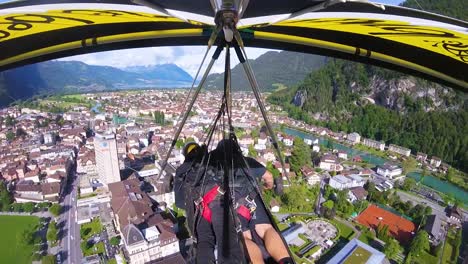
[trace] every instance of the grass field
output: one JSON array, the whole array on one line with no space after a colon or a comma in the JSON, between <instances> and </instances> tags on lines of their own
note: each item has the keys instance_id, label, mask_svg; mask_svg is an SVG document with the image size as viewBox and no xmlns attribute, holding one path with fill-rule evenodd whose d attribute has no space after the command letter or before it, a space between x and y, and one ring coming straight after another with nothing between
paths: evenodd
<instances>
[{"instance_id":1,"label":"grass field","mask_svg":"<svg viewBox=\"0 0 468 264\"><path fill-rule=\"evenodd\" d=\"M80 245L82 252L84 256L88 256L96 254L105 253L104 242L99 242L89 248L87 246L87 242L85 241L83 241Z\"/></svg>"},{"instance_id":2,"label":"grass field","mask_svg":"<svg viewBox=\"0 0 468 264\"><path fill-rule=\"evenodd\" d=\"M16 263L20 264L25 263L31 263L31 254L32 246L24 246L18 241L20 233L24 230L30 227L38 224L39 218L32 216L0 216L0 254L2 263Z\"/></svg>"},{"instance_id":3,"label":"grass field","mask_svg":"<svg viewBox=\"0 0 468 264\"><path fill-rule=\"evenodd\" d=\"M354 235L354 230L353 232L352 228L351 228L337 220L334 219L330 221L340 230L340 237L345 238L343 239L351 240L353 235Z\"/></svg>"},{"instance_id":4,"label":"grass field","mask_svg":"<svg viewBox=\"0 0 468 264\"><path fill-rule=\"evenodd\" d=\"M102 231L103 227L99 219L97 218L96 218L91 221L92 222L86 223L81 225L80 229L81 237L82 240L86 240L99 233ZM87 230L86 231L83 235L83 230Z\"/></svg>"},{"instance_id":5,"label":"grass field","mask_svg":"<svg viewBox=\"0 0 468 264\"><path fill-rule=\"evenodd\" d=\"M453 233L449 231L447 236L443 250L442 261L441 263L444 264L451 264L452 262L452 256L454 248L452 244L454 239L452 234L450 233Z\"/></svg>"},{"instance_id":6,"label":"grass field","mask_svg":"<svg viewBox=\"0 0 468 264\"><path fill-rule=\"evenodd\" d=\"M424 264L429 263L438 263L438 261L437 257L434 256L427 252L424 252L424 253L417 257L415 260L416 263Z\"/></svg>"}]
</instances>

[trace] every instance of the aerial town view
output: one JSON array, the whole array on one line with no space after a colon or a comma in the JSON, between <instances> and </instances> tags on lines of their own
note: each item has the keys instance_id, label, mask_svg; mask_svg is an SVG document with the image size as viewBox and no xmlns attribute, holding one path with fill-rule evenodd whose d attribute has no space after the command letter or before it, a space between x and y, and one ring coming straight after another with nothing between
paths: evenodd
<instances>
[{"instance_id":1,"label":"aerial town view","mask_svg":"<svg viewBox=\"0 0 468 264\"><path fill-rule=\"evenodd\" d=\"M334 1L292 1L285 6L281 1L210 0L208 10L203 1L188 2L155 0L115 1L18 1L0 0L0 111L0 264L72 264L271 263L364 264L468 264L468 101L467 58L468 6L465 0L432 0ZM242 38L255 47L244 50ZM215 10L215 20L208 16ZM238 21L245 28L237 30Z\"/></svg>"}]
</instances>

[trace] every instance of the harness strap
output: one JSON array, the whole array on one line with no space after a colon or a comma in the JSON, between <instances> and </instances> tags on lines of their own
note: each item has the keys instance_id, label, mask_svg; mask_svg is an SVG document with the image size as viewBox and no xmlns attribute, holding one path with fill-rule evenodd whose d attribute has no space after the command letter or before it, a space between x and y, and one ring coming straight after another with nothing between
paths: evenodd
<instances>
[{"instance_id":1,"label":"harness strap","mask_svg":"<svg viewBox=\"0 0 468 264\"><path fill-rule=\"evenodd\" d=\"M225 192L217 185L216 185L208 191L203 197L195 202L196 206L201 205L202 209L202 217L205 219L210 223L212 223L212 212L209 206L209 204L213 201L214 201L218 194L222 195Z\"/></svg>"},{"instance_id":2,"label":"harness strap","mask_svg":"<svg viewBox=\"0 0 468 264\"><path fill-rule=\"evenodd\" d=\"M246 206L242 205L240 205L237 209L237 213L241 216L248 220L249 222L251 219L251 210L249 210Z\"/></svg>"}]
</instances>

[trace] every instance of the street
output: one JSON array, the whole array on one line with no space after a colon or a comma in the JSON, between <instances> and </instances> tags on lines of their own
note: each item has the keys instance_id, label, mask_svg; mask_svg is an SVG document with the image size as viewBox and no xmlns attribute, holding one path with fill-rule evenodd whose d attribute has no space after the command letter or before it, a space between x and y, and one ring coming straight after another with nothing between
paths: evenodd
<instances>
[{"instance_id":1,"label":"street","mask_svg":"<svg viewBox=\"0 0 468 264\"><path fill-rule=\"evenodd\" d=\"M67 186L65 191L65 195L61 204L63 209L62 213L59 218L58 222L62 222L61 242L60 244L61 250L61 258L64 263L76 264L81 263L82 256L81 255L79 226L76 222L76 210L77 188L77 182L78 182L76 173L73 173L70 180L69 186Z\"/></svg>"}]
</instances>

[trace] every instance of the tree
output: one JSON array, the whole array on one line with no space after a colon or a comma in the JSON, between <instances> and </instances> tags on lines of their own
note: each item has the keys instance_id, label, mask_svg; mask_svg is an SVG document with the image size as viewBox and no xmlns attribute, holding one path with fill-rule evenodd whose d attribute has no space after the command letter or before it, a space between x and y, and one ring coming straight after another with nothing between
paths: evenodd
<instances>
[{"instance_id":1,"label":"tree","mask_svg":"<svg viewBox=\"0 0 468 264\"><path fill-rule=\"evenodd\" d=\"M43 256L42 259L42 264L55 264L56 262L56 260L54 255L45 255L47 256Z\"/></svg>"},{"instance_id":2,"label":"tree","mask_svg":"<svg viewBox=\"0 0 468 264\"><path fill-rule=\"evenodd\" d=\"M17 127L16 133L16 137L25 137L27 134L25 130L23 128L19 127L18 129Z\"/></svg>"},{"instance_id":3,"label":"tree","mask_svg":"<svg viewBox=\"0 0 468 264\"><path fill-rule=\"evenodd\" d=\"M31 202L28 202L24 204L23 207L24 212L26 212L30 213L34 212L35 206L35 204Z\"/></svg>"},{"instance_id":4,"label":"tree","mask_svg":"<svg viewBox=\"0 0 468 264\"><path fill-rule=\"evenodd\" d=\"M14 133L10 131L9 130L6 134L6 139L10 141L14 140L15 138L15 133Z\"/></svg>"},{"instance_id":5,"label":"tree","mask_svg":"<svg viewBox=\"0 0 468 264\"><path fill-rule=\"evenodd\" d=\"M16 122L16 120L12 117L8 115L5 120L5 125L8 126L14 126Z\"/></svg>"},{"instance_id":6,"label":"tree","mask_svg":"<svg viewBox=\"0 0 468 264\"><path fill-rule=\"evenodd\" d=\"M53 214L56 217L58 217L60 214L62 208L61 207L59 204L54 204L49 208L49 212Z\"/></svg>"},{"instance_id":7,"label":"tree","mask_svg":"<svg viewBox=\"0 0 468 264\"><path fill-rule=\"evenodd\" d=\"M115 236L117 237L112 237L110 240L110 244L114 246L116 246L120 244L120 240L121 240L120 236Z\"/></svg>"},{"instance_id":8,"label":"tree","mask_svg":"<svg viewBox=\"0 0 468 264\"><path fill-rule=\"evenodd\" d=\"M416 182L413 178L407 177L406 177L402 186L402 189L406 191L410 191L411 190L415 187L417 183Z\"/></svg>"},{"instance_id":9,"label":"tree","mask_svg":"<svg viewBox=\"0 0 468 264\"><path fill-rule=\"evenodd\" d=\"M80 235L82 239L85 239L86 237L92 230L92 229L88 227L86 228L81 228L80 231Z\"/></svg>"},{"instance_id":10,"label":"tree","mask_svg":"<svg viewBox=\"0 0 468 264\"><path fill-rule=\"evenodd\" d=\"M12 197L10 193L7 189L6 184L2 181L0 181L0 210L3 211L8 211L13 200L12 201Z\"/></svg>"},{"instance_id":11,"label":"tree","mask_svg":"<svg viewBox=\"0 0 468 264\"><path fill-rule=\"evenodd\" d=\"M423 230L419 230L416 236L411 243L409 249L409 254L413 255L414 256L418 256L424 252L425 251L429 249L429 240L427 232Z\"/></svg>"},{"instance_id":12,"label":"tree","mask_svg":"<svg viewBox=\"0 0 468 264\"><path fill-rule=\"evenodd\" d=\"M249 145L248 150L248 154L251 158L252 157L256 158L258 155L257 151L256 151L252 145Z\"/></svg>"},{"instance_id":13,"label":"tree","mask_svg":"<svg viewBox=\"0 0 468 264\"><path fill-rule=\"evenodd\" d=\"M446 177L447 181L452 181L453 177L454 179L455 173L455 169L451 167L449 167L447 172Z\"/></svg>"},{"instance_id":14,"label":"tree","mask_svg":"<svg viewBox=\"0 0 468 264\"><path fill-rule=\"evenodd\" d=\"M402 162L403 172L405 174L406 174L415 170L417 166L417 162L414 158L410 157L407 158L407 159Z\"/></svg>"},{"instance_id":15,"label":"tree","mask_svg":"<svg viewBox=\"0 0 468 264\"><path fill-rule=\"evenodd\" d=\"M442 253L443 245L445 243L439 243L437 246L432 249L432 255L437 256L435 257L440 258Z\"/></svg>"},{"instance_id":16,"label":"tree","mask_svg":"<svg viewBox=\"0 0 468 264\"><path fill-rule=\"evenodd\" d=\"M294 172L298 173L299 172L301 167L305 165L310 165L311 163L311 152L309 147L305 144L303 140L297 137L294 140L294 146L291 154L290 161L291 168Z\"/></svg>"},{"instance_id":17,"label":"tree","mask_svg":"<svg viewBox=\"0 0 468 264\"><path fill-rule=\"evenodd\" d=\"M47 234L46 236L47 240L53 244L58 240L58 232L57 228L56 223L55 221L51 221L49 224Z\"/></svg>"},{"instance_id":18,"label":"tree","mask_svg":"<svg viewBox=\"0 0 468 264\"><path fill-rule=\"evenodd\" d=\"M333 209L334 207L334 201L332 200L328 200L321 205L329 209Z\"/></svg>"},{"instance_id":19,"label":"tree","mask_svg":"<svg viewBox=\"0 0 468 264\"><path fill-rule=\"evenodd\" d=\"M387 243L385 245L383 254L384 253L387 257L389 259L394 259L398 254L400 250L400 246L398 241L397 240L393 238L389 238Z\"/></svg>"}]
</instances>

